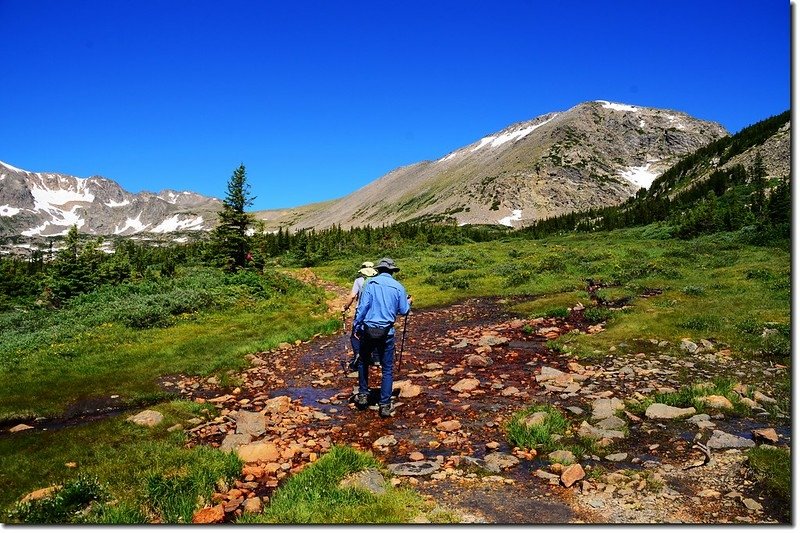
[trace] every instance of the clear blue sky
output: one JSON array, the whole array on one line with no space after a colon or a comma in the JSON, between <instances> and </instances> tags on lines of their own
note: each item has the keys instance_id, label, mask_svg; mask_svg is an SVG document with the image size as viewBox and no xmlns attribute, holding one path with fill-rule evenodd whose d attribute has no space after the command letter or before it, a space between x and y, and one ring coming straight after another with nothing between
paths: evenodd
<instances>
[{"instance_id":1,"label":"clear blue sky","mask_svg":"<svg viewBox=\"0 0 800 533\"><path fill-rule=\"evenodd\" d=\"M228 177L244 162L257 209L291 206L343 196L399 166L436 158L513 123L596 99L679 110L724 125L731 133L790 107L790 4L778 0L462 1L361 1L79 0L0 0L0 73L0 160L28 170L62 172L83 177L103 174L132 192L170 188L223 197Z\"/></svg>"}]
</instances>

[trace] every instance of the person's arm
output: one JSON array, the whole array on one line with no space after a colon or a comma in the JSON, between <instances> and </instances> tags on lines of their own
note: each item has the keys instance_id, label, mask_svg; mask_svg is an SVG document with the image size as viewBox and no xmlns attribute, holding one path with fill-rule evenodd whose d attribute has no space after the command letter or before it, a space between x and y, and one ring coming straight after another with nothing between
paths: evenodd
<instances>
[{"instance_id":1,"label":"person's arm","mask_svg":"<svg viewBox=\"0 0 800 533\"><path fill-rule=\"evenodd\" d=\"M398 313L401 315L407 315L410 310L412 300L410 296L407 295L405 288L401 286L401 291L400 298L398 304Z\"/></svg>"},{"instance_id":2,"label":"person's arm","mask_svg":"<svg viewBox=\"0 0 800 533\"><path fill-rule=\"evenodd\" d=\"M365 283L359 300L354 319L354 328L363 323L368 309L372 301L372 291L369 283Z\"/></svg>"},{"instance_id":3,"label":"person's arm","mask_svg":"<svg viewBox=\"0 0 800 533\"><path fill-rule=\"evenodd\" d=\"M355 279L353 285L351 289L351 293L349 294L347 303L343 306L343 312L346 312L355 300L356 300L361 289L361 284L359 283L360 277Z\"/></svg>"}]
</instances>

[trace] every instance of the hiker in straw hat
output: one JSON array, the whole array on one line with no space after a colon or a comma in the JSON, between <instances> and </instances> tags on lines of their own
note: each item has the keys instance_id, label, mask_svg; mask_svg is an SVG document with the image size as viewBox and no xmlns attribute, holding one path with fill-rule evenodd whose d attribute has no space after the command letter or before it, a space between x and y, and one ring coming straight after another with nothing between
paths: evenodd
<instances>
[{"instance_id":1,"label":"hiker in straw hat","mask_svg":"<svg viewBox=\"0 0 800 533\"><path fill-rule=\"evenodd\" d=\"M364 261L358 271L359 275L355 280L347 301L344 305L342 311L343 319L351 305L356 301L356 308L366 279L375 276L378 272L374 267L374 263L370 261ZM355 320L351 332L350 341L354 356L354 358L358 357L360 343L358 334L355 328ZM352 364L356 361L354 360Z\"/></svg>"}]
</instances>

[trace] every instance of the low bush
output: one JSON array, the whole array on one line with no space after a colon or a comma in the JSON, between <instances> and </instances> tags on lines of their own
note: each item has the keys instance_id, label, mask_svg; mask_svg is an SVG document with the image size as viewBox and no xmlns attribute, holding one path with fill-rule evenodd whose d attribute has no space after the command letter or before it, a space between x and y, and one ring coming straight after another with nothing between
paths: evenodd
<instances>
[{"instance_id":1,"label":"low bush","mask_svg":"<svg viewBox=\"0 0 800 533\"><path fill-rule=\"evenodd\" d=\"M567 421L559 410L549 405L539 405L535 404L513 414L505 427L507 439L512 445L530 449L538 449L542 451L552 451L555 445L554 434L562 434L567 426ZM545 416L542 423L532 425L526 424L525 420L536 412L544 412Z\"/></svg>"}]
</instances>

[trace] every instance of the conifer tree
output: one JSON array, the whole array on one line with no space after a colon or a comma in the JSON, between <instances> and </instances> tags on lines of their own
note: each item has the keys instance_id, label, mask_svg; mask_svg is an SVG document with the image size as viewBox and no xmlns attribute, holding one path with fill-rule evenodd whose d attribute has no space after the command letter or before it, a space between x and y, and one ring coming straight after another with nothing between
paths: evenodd
<instances>
[{"instance_id":1,"label":"conifer tree","mask_svg":"<svg viewBox=\"0 0 800 533\"><path fill-rule=\"evenodd\" d=\"M247 234L248 228L252 222L252 216L245 212L245 208L251 206L255 197L250 196L249 185L247 184L245 166L241 163L228 181L226 197L223 201L223 208L218 213L218 224L212 233L212 251L221 265L228 270L234 271L245 267L247 260L247 254L250 250L251 239Z\"/></svg>"}]
</instances>

